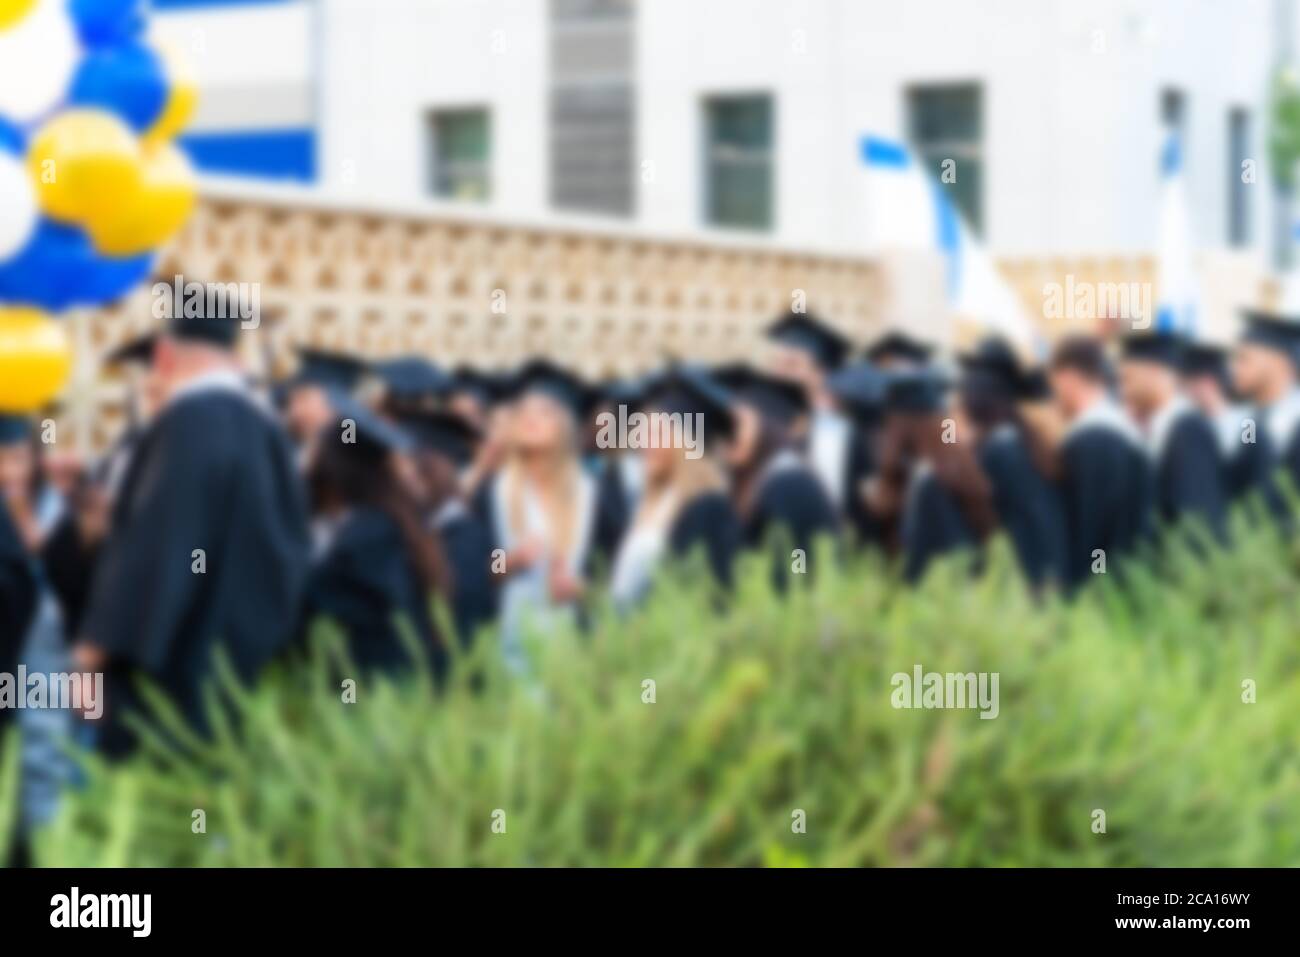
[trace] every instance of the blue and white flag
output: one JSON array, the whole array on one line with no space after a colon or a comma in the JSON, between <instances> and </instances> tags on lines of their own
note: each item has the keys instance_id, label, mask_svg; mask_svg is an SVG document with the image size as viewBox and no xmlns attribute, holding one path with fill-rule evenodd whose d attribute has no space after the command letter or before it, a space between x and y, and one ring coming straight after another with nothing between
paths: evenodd
<instances>
[{"instance_id":1,"label":"blue and white flag","mask_svg":"<svg viewBox=\"0 0 1300 957\"><path fill-rule=\"evenodd\" d=\"M1195 335L1200 307L1199 290L1194 271L1192 230L1185 183L1182 145L1178 134L1171 132L1164 143L1161 159L1161 200L1159 225L1155 327L1157 332L1190 336Z\"/></svg>"},{"instance_id":2,"label":"blue and white flag","mask_svg":"<svg viewBox=\"0 0 1300 957\"><path fill-rule=\"evenodd\" d=\"M905 144L868 134L861 139L861 159L865 175L869 244L870 249L927 249L939 252L944 258L947 299L954 313L973 320L1002 335L1025 350L1038 351L1041 339L1027 316L1023 306L943 190L912 157Z\"/></svg>"},{"instance_id":3,"label":"blue and white flag","mask_svg":"<svg viewBox=\"0 0 1300 957\"><path fill-rule=\"evenodd\" d=\"M1291 242L1291 264L1289 268L1281 278L1281 299L1279 306L1281 312L1287 315L1293 315L1300 314L1300 219L1292 223L1290 236Z\"/></svg>"}]
</instances>

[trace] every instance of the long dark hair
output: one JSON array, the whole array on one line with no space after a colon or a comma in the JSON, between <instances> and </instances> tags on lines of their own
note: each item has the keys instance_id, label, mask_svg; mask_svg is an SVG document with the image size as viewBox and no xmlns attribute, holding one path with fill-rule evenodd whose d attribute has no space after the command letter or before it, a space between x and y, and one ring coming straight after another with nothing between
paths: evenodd
<instances>
[{"instance_id":1,"label":"long dark hair","mask_svg":"<svg viewBox=\"0 0 1300 957\"><path fill-rule=\"evenodd\" d=\"M326 440L318 443L308 481L313 506L316 510L333 505L372 507L386 514L398 528L409 560L424 590L445 596L448 592L449 575L446 561L438 542L422 521L420 507L409 491L402 486L386 460L358 454L357 446Z\"/></svg>"},{"instance_id":2,"label":"long dark hair","mask_svg":"<svg viewBox=\"0 0 1300 957\"><path fill-rule=\"evenodd\" d=\"M993 501L992 487L969 444L943 441L943 417L936 413L893 413L886 418L881 439L880 478L884 499L896 522L906 501L907 485L916 468L923 462L929 463L941 485L953 495L964 518L981 542L992 533L998 523Z\"/></svg>"},{"instance_id":3,"label":"long dark hair","mask_svg":"<svg viewBox=\"0 0 1300 957\"><path fill-rule=\"evenodd\" d=\"M771 459L784 450L797 448L797 441L788 425L756 412L758 424L754 446L748 460L732 468L732 496L741 515L748 515L752 508L754 499L758 491L758 481L763 469Z\"/></svg>"},{"instance_id":4,"label":"long dark hair","mask_svg":"<svg viewBox=\"0 0 1300 957\"><path fill-rule=\"evenodd\" d=\"M1052 445L1044 435L1026 419L1015 400L1009 396L994 394L980 390L971 390L962 392L962 404L975 427L986 437L1001 426L1011 426L1024 443L1034 467L1045 479L1054 480L1060 476L1059 459Z\"/></svg>"}]
</instances>

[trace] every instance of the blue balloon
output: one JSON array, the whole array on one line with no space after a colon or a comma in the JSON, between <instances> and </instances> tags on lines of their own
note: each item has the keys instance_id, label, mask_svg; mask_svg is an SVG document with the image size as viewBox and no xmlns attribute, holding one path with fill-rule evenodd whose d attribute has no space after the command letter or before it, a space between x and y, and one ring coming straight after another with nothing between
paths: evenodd
<instances>
[{"instance_id":1,"label":"blue balloon","mask_svg":"<svg viewBox=\"0 0 1300 957\"><path fill-rule=\"evenodd\" d=\"M164 66L153 51L141 45L133 43L95 50L83 59L74 76L68 100L71 105L104 109L117 114L139 133L149 129L161 114L167 101L168 89Z\"/></svg>"},{"instance_id":2,"label":"blue balloon","mask_svg":"<svg viewBox=\"0 0 1300 957\"><path fill-rule=\"evenodd\" d=\"M0 265L0 302L37 307L54 313L75 306L99 306L121 297L149 274L153 256L148 253L123 259L104 257L96 253L89 239L81 229L42 218L25 248Z\"/></svg>"},{"instance_id":3,"label":"blue balloon","mask_svg":"<svg viewBox=\"0 0 1300 957\"><path fill-rule=\"evenodd\" d=\"M26 155L26 136L22 128L0 117L0 150L18 156Z\"/></svg>"},{"instance_id":4,"label":"blue balloon","mask_svg":"<svg viewBox=\"0 0 1300 957\"><path fill-rule=\"evenodd\" d=\"M136 40L143 35L145 24L145 3L141 0L70 0L68 8L83 45L89 47L108 46Z\"/></svg>"}]
</instances>

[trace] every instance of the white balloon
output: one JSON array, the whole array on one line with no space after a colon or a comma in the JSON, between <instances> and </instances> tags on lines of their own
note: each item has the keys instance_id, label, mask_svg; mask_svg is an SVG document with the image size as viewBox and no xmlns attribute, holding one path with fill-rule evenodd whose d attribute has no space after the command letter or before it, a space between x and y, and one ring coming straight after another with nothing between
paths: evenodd
<instances>
[{"instance_id":1,"label":"white balloon","mask_svg":"<svg viewBox=\"0 0 1300 957\"><path fill-rule=\"evenodd\" d=\"M0 33L0 115L11 121L25 123L39 118L59 103L66 93L79 57L79 48L74 26L66 8L66 0L38 0L37 7L13 27Z\"/></svg>"},{"instance_id":2,"label":"white balloon","mask_svg":"<svg viewBox=\"0 0 1300 957\"><path fill-rule=\"evenodd\" d=\"M37 222L38 210L35 192L27 170L19 158L0 151L0 264L25 246Z\"/></svg>"}]
</instances>

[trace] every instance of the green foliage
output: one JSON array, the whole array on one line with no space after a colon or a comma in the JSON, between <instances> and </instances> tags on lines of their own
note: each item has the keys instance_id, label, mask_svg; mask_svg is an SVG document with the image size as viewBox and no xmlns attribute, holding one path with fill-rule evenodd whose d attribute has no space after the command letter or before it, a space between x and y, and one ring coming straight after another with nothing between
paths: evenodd
<instances>
[{"instance_id":1,"label":"green foliage","mask_svg":"<svg viewBox=\"0 0 1300 957\"><path fill-rule=\"evenodd\" d=\"M1300 160L1300 83L1291 68L1277 72L1272 83L1270 110L1269 144L1271 163L1275 179L1288 190L1294 186L1297 164Z\"/></svg>"},{"instance_id":2,"label":"green foliage","mask_svg":"<svg viewBox=\"0 0 1300 957\"><path fill-rule=\"evenodd\" d=\"M311 661L267 675L251 692L233 688L240 727L222 720L211 743L166 744L156 734L127 766L88 768L90 782L36 840L37 860L50 865L954 865L1093 866L1294 865L1300 863L1300 641L1299 552L1269 534L1239 527L1234 551L1165 560L1161 580L1135 573L1127 590L1100 581L1075 603L1027 594L1002 541L979 580L968 579L958 560L938 566L919 590L903 589L871 556L839 563L823 555L815 581L781 599L769 589L767 562L751 561L728 611L718 614L699 564L662 586L649 606L624 621L599 608L590 630L535 642L532 674L510 675L490 638L480 639L441 691L419 677L400 683L358 677L356 704L343 704L338 675L350 673L337 636L323 628ZM901 710L891 706L891 676L920 664L927 671L1000 673L1000 715L983 721L975 710ZM193 810L205 810L207 833L191 833ZM1092 832L1094 809L1106 811L1106 834ZM1242 702L1245 679L1257 683L1257 703ZM806 833L791 832L796 809L806 813ZM505 834L491 827L496 810L505 811ZM655 703L642 701L646 679L654 680Z\"/></svg>"}]
</instances>

